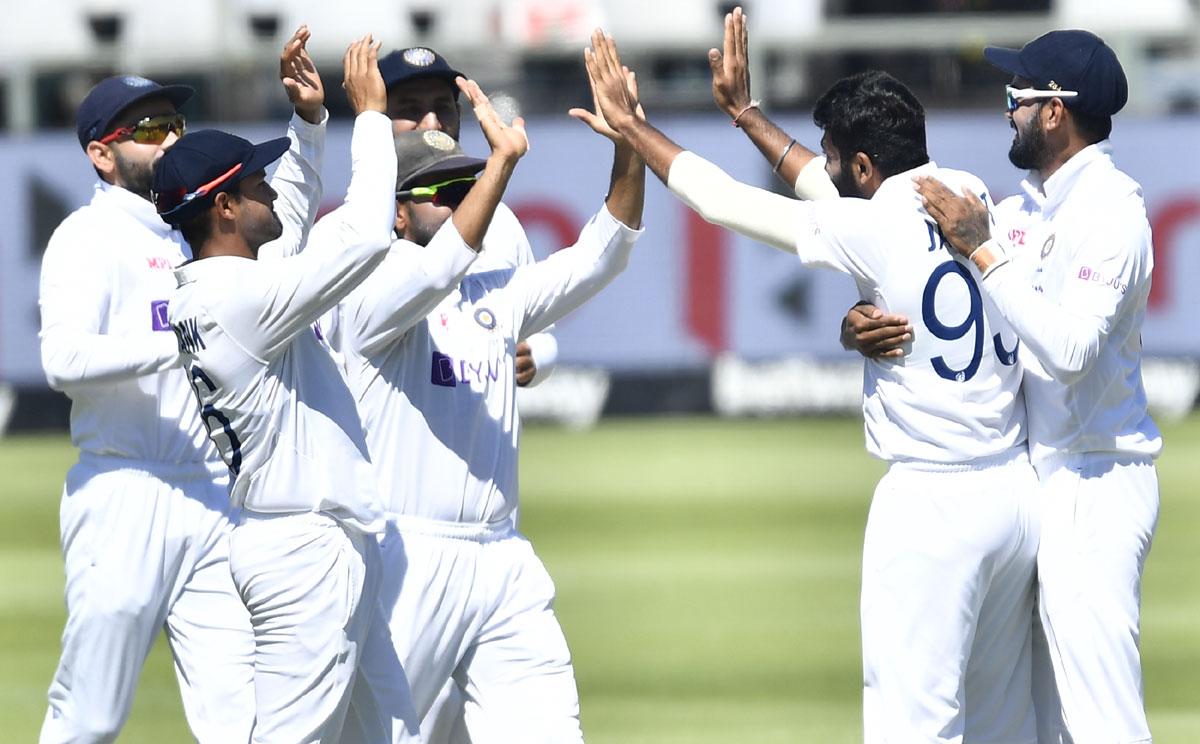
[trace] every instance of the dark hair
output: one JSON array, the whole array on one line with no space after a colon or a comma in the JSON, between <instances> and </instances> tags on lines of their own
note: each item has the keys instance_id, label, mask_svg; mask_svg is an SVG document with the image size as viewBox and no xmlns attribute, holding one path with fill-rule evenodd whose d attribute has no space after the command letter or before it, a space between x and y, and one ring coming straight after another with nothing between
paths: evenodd
<instances>
[{"instance_id":1,"label":"dark hair","mask_svg":"<svg viewBox=\"0 0 1200 744\"><path fill-rule=\"evenodd\" d=\"M866 153L885 178L927 163L929 159L927 152L924 108L914 94L896 78L882 71L866 71L839 80L822 95L814 107L813 122L825 131L845 162L859 152Z\"/></svg>"},{"instance_id":2,"label":"dark hair","mask_svg":"<svg viewBox=\"0 0 1200 744\"><path fill-rule=\"evenodd\" d=\"M1088 114L1068 108L1068 110L1080 135L1090 144L1094 144L1108 138L1112 129L1112 116Z\"/></svg>"},{"instance_id":3,"label":"dark hair","mask_svg":"<svg viewBox=\"0 0 1200 744\"><path fill-rule=\"evenodd\" d=\"M190 247L194 258L211 235L211 210L207 210L180 224L179 229L183 237Z\"/></svg>"}]
</instances>

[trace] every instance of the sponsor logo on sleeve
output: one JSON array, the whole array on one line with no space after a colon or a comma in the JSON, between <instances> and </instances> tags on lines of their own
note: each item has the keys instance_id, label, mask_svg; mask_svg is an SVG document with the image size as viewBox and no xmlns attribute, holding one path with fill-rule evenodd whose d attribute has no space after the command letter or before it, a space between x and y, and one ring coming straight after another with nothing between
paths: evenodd
<instances>
[{"instance_id":1,"label":"sponsor logo on sleeve","mask_svg":"<svg viewBox=\"0 0 1200 744\"><path fill-rule=\"evenodd\" d=\"M1128 286L1126 282L1122 282L1119 277L1110 277L1088 266L1084 266L1079 269L1077 277L1080 280L1091 283L1107 286L1117 290L1123 295L1127 292Z\"/></svg>"},{"instance_id":2,"label":"sponsor logo on sleeve","mask_svg":"<svg viewBox=\"0 0 1200 744\"><path fill-rule=\"evenodd\" d=\"M151 302L151 323L153 331L167 331L171 329L168 319L168 300L156 300Z\"/></svg>"}]
</instances>

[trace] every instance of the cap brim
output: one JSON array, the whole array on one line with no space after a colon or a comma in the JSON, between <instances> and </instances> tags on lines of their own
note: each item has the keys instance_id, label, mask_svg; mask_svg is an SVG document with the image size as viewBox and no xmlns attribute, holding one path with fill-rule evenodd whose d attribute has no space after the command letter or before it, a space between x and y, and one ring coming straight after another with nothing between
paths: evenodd
<instances>
[{"instance_id":1,"label":"cap brim","mask_svg":"<svg viewBox=\"0 0 1200 744\"><path fill-rule=\"evenodd\" d=\"M435 175L442 179L447 179L459 176L474 175L485 169L487 161L482 159L470 157L465 155L459 155L440 161L408 177L402 185L406 188L412 188L416 179L426 179Z\"/></svg>"},{"instance_id":2,"label":"cap brim","mask_svg":"<svg viewBox=\"0 0 1200 744\"><path fill-rule=\"evenodd\" d=\"M1020 62L1020 50L1008 48L988 46L984 50L984 58L995 67L1012 75L1032 80L1033 77Z\"/></svg>"},{"instance_id":3,"label":"cap brim","mask_svg":"<svg viewBox=\"0 0 1200 744\"><path fill-rule=\"evenodd\" d=\"M282 157L290 147L290 141L288 137L281 137L254 145L254 149L252 154L236 177L230 181L231 184L236 183L248 176L262 170Z\"/></svg>"}]
</instances>

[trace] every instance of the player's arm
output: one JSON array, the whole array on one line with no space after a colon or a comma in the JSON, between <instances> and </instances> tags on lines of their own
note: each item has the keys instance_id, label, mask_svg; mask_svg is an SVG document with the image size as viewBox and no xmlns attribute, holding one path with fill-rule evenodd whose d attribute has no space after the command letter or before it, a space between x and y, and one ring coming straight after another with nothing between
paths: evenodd
<instances>
[{"instance_id":1,"label":"player's arm","mask_svg":"<svg viewBox=\"0 0 1200 744\"><path fill-rule=\"evenodd\" d=\"M968 191L958 196L935 179L919 178L917 183L923 202L954 249L974 262L984 277L980 284L1025 346L1053 378L1069 383L1086 372L1099 356L1114 323L1127 304L1143 290L1138 277L1149 275L1149 239L1144 218L1117 210L1098 216L1079 245L1087 247L1077 253L1088 256L1088 278L1095 272L1106 279L1102 282L1068 278L1057 297L1051 298L1033 288L1027 275L1007 259L1011 249L1001 238L991 238L991 222L985 202ZM1070 246L1060 246L1059 250L1071 250Z\"/></svg>"},{"instance_id":2,"label":"player's arm","mask_svg":"<svg viewBox=\"0 0 1200 744\"><path fill-rule=\"evenodd\" d=\"M750 88L747 19L740 6L725 15L723 49L709 49L708 58L712 75L712 89L714 101L749 138L773 167L773 172L793 189L798 197L806 199L833 198L839 194L824 170L824 159L801 144L767 117L751 95Z\"/></svg>"},{"instance_id":3,"label":"player's arm","mask_svg":"<svg viewBox=\"0 0 1200 744\"><path fill-rule=\"evenodd\" d=\"M485 167L466 196L425 248L399 241L379 271L343 305L342 314L347 340L363 354L368 355L399 338L434 308L459 282L477 256L489 226L517 163L529 147L521 119L515 119L512 126L505 124L494 111L488 99L474 81L458 78L458 85L471 103L491 151Z\"/></svg>"},{"instance_id":4,"label":"player's arm","mask_svg":"<svg viewBox=\"0 0 1200 744\"><path fill-rule=\"evenodd\" d=\"M328 114L325 109L323 83L305 47L312 33L303 24L286 43L280 57L280 77L286 93L294 108L294 114L289 123L287 135L291 143L289 149L280 160L270 182L278 197L273 207L284 228L281 237L261 247L259 253L260 260L292 255L302 250L316 216L322 195L321 171L323 166L326 129Z\"/></svg>"},{"instance_id":5,"label":"player's arm","mask_svg":"<svg viewBox=\"0 0 1200 744\"><path fill-rule=\"evenodd\" d=\"M255 285L237 294L237 301L246 307L230 308L228 313L253 312L254 323L224 324L248 335L240 341L255 354L265 358L276 354L298 333L305 329L357 287L384 258L390 245L395 213L394 193L397 167L390 120L385 116L386 93L377 62L378 45L368 36L351 43L344 59L346 93L356 115L351 140L351 177L344 203L314 226L304 252L263 265L256 265L247 280Z\"/></svg>"},{"instance_id":6,"label":"player's arm","mask_svg":"<svg viewBox=\"0 0 1200 744\"><path fill-rule=\"evenodd\" d=\"M562 317L595 295L625 268L634 243L640 238L645 188L645 168L640 158L627 141L601 116L597 100L595 112L575 107L569 113L612 142L613 156L608 193L603 207L585 226L575 244L534 265L518 268L505 289L518 298L517 336L535 333ZM621 84L634 102L635 116L645 117L637 103L637 86L633 72L621 70Z\"/></svg>"},{"instance_id":7,"label":"player's arm","mask_svg":"<svg viewBox=\"0 0 1200 744\"><path fill-rule=\"evenodd\" d=\"M515 377L517 385L523 387L536 387L551 377L557 366L558 346L552 327L518 340L514 358ZM507 246L515 243L514 257L516 266L532 265L535 261L527 234L511 210L502 202L497 208L486 236L483 250L487 252L494 249L488 244L495 240L503 240Z\"/></svg>"},{"instance_id":8,"label":"player's arm","mask_svg":"<svg viewBox=\"0 0 1200 744\"><path fill-rule=\"evenodd\" d=\"M71 218L53 234L43 258L39 296L41 327L39 335L42 364L49 386L62 392L76 386L128 379L169 369L178 363L178 352L175 337L169 330L153 331L152 308L146 308L144 332L115 335L101 332L101 320L106 314L110 299L111 256L96 250L93 223Z\"/></svg>"}]
</instances>

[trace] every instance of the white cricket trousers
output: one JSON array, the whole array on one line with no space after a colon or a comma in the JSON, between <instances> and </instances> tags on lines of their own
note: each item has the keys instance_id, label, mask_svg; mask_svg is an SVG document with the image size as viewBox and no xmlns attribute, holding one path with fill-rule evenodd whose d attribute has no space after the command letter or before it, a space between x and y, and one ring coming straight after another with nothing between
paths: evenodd
<instances>
[{"instance_id":1,"label":"white cricket trousers","mask_svg":"<svg viewBox=\"0 0 1200 744\"><path fill-rule=\"evenodd\" d=\"M264 744L297 744L340 741L344 725L355 732L355 739L373 744L390 742L390 722L385 720L370 687L357 679L360 658L371 643L388 648L385 625L378 603L380 569L378 545L374 536L363 534L322 513L261 514L244 511L242 522L232 530L230 556L233 579L250 614L255 643L253 684L257 716L252 742Z\"/></svg>"},{"instance_id":2,"label":"white cricket trousers","mask_svg":"<svg viewBox=\"0 0 1200 744\"><path fill-rule=\"evenodd\" d=\"M1038 466L1043 504L1041 546L1038 557L1038 605L1045 644L1035 644L1035 674L1050 681L1035 685L1040 743L1046 744L1140 744L1152 741L1144 708L1139 644L1141 579L1157 523L1159 507L1158 479L1151 457L1089 453L1057 457Z\"/></svg>"},{"instance_id":3,"label":"white cricket trousers","mask_svg":"<svg viewBox=\"0 0 1200 744\"><path fill-rule=\"evenodd\" d=\"M406 671L416 713L424 718L448 680L453 680L464 697L464 723L474 744L582 744L578 693L567 643L553 609L554 584L529 542L507 522L501 525L469 525L405 518L381 540L384 566L383 599L396 652ZM394 742L424 742L428 733L399 724L393 728ZM379 665L371 664L372 676L380 676Z\"/></svg>"},{"instance_id":4,"label":"white cricket trousers","mask_svg":"<svg viewBox=\"0 0 1200 744\"><path fill-rule=\"evenodd\" d=\"M1031 652L1038 525L1036 510L1037 479L1023 448L966 466L941 466L930 463L893 463L878 485L869 512L864 541L861 612L864 676L864 737L867 744L961 743L974 744L1033 744L1036 734L1031 687Z\"/></svg>"},{"instance_id":5,"label":"white cricket trousers","mask_svg":"<svg viewBox=\"0 0 1200 744\"><path fill-rule=\"evenodd\" d=\"M230 508L226 475L218 475L200 463L176 465L86 454L68 472L60 509L61 545L65 563L67 620L62 637L62 654L49 691L49 704L39 740L42 744L113 742L128 717L143 664L161 627L172 649L185 714L194 737L203 744L248 742L254 719L253 679L253 639L248 615L234 588L228 565Z\"/></svg>"}]
</instances>

